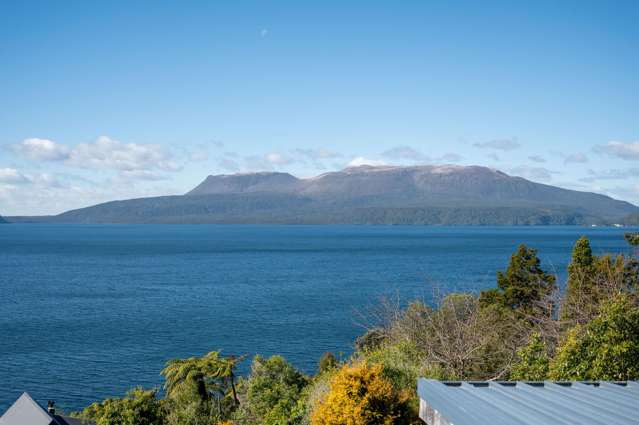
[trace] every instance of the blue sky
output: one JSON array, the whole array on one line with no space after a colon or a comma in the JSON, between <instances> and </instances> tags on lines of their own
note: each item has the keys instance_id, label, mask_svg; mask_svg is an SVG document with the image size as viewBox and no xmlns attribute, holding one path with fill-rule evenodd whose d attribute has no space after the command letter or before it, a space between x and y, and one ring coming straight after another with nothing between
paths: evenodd
<instances>
[{"instance_id":1,"label":"blue sky","mask_svg":"<svg viewBox=\"0 0 639 425\"><path fill-rule=\"evenodd\" d=\"M447 163L484 165L544 183L604 193L639 205L639 2L536 1L532 2L375 2L169 2L3 1L0 7L0 215L49 214L114 199L186 192L209 174L272 170L288 171L302 178L360 163L400 164Z\"/></svg>"}]
</instances>

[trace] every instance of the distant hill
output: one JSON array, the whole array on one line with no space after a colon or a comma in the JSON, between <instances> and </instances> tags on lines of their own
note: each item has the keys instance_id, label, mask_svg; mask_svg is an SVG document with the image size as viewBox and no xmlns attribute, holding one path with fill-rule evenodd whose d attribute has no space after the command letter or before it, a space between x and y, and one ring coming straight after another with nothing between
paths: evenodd
<instances>
[{"instance_id":1,"label":"distant hill","mask_svg":"<svg viewBox=\"0 0 639 425\"><path fill-rule=\"evenodd\" d=\"M8 222L4 219L2 218L4 217L0 216L0 224L4 224Z\"/></svg>"},{"instance_id":2,"label":"distant hill","mask_svg":"<svg viewBox=\"0 0 639 425\"><path fill-rule=\"evenodd\" d=\"M86 223L276 223L299 224L309 223L380 224L467 224L472 225L601 224L621 222L631 215L639 213L639 207L599 194L569 190L533 182L492 169L476 166L447 166L379 167L359 166L302 180L286 173L263 172L259 173L208 176L203 182L185 195L115 201L66 212L57 216L42 218L47 221Z\"/></svg>"}]
</instances>

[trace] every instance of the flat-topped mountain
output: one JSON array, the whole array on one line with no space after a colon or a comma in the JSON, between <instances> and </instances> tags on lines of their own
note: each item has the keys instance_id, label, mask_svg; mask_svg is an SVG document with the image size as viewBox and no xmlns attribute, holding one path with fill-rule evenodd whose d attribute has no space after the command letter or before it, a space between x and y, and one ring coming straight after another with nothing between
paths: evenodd
<instances>
[{"instance_id":1,"label":"flat-topped mountain","mask_svg":"<svg viewBox=\"0 0 639 425\"><path fill-rule=\"evenodd\" d=\"M55 221L93 223L345 223L380 224L585 224L622 222L626 216L639 212L635 205L599 194L569 190L534 182L485 167L444 165L440 166L360 166L301 180L287 173L266 172L228 175L211 175L195 188L184 195L116 201L67 212L49 219Z\"/></svg>"}]
</instances>

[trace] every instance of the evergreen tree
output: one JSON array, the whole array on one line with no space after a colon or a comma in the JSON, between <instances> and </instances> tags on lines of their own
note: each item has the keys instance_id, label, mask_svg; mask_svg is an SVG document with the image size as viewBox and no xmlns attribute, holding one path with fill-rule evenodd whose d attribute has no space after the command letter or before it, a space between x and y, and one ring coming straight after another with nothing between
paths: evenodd
<instances>
[{"instance_id":1,"label":"evergreen tree","mask_svg":"<svg viewBox=\"0 0 639 425\"><path fill-rule=\"evenodd\" d=\"M587 237L583 236L574 244L571 262L568 267L568 278L565 296L561 314L562 320L580 322L579 317L591 318L592 310L598 305L594 276L595 268L593 265L594 260L590 243Z\"/></svg>"},{"instance_id":2,"label":"evergreen tree","mask_svg":"<svg viewBox=\"0 0 639 425\"><path fill-rule=\"evenodd\" d=\"M639 247L639 233L633 233L627 232L624 236L626 240L631 246L635 247Z\"/></svg>"},{"instance_id":3,"label":"evergreen tree","mask_svg":"<svg viewBox=\"0 0 639 425\"><path fill-rule=\"evenodd\" d=\"M499 271L497 275L497 289L481 292L480 303L483 307L496 304L502 307L515 311L521 316L529 316L539 314L543 308L544 300L551 295L556 288L555 281L555 276L545 272L541 267L536 249L529 248L522 244L511 257L509 265L505 272Z\"/></svg>"}]
</instances>

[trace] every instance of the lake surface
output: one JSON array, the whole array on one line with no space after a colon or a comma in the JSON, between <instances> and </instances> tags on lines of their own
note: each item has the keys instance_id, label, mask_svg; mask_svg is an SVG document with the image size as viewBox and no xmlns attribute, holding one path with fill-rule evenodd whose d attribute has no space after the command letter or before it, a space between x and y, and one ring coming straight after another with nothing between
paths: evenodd
<instances>
[{"instance_id":1,"label":"lake surface","mask_svg":"<svg viewBox=\"0 0 639 425\"><path fill-rule=\"evenodd\" d=\"M74 410L109 396L120 396L133 385L160 386L162 366L171 358L193 356L221 348L226 354L282 354L299 368L312 373L322 352L350 353L354 339L362 332L360 313L379 303L381 296L430 299L435 287L445 291L476 291L495 286L495 271L505 268L511 254L521 242L537 248L545 266L563 279L572 246L581 234L590 236L595 253L630 252L622 236L627 229L563 227L247 226L187 225L62 225L14 224L0 227L0 413L25 390L39 400L55 399L62 410Z\"/></svg>"}]
</instances>

